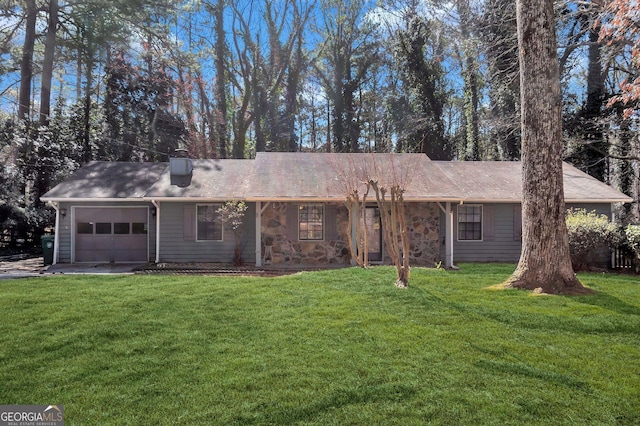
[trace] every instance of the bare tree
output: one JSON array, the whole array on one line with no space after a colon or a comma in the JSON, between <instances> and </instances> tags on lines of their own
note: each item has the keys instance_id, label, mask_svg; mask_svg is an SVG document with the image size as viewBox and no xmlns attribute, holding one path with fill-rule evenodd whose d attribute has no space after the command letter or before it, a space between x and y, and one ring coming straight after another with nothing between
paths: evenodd
<instances>
[{"instance_id":1,"label":"bare tree","mask_svg":"<svg viewBox=\"0 0 640 426\"><path fill-rule=\"evenodd\" d=\"M360 157L347 157L343 162L338 159L341 157L335 156L332 165L336 178L336 182L339 187L345 194L345 204L349 213L347 232L349 247L352 258L358 266L363 268L369 266L368 249L368 239L365 212L365 208L371 188L370 173L372 165L368 158ZM356 228L355 242L352 236L354 222Z\"/></svg>"},{"instance_id":2,"label":"bare tree","mask_svg":"<svg viewBox=\"0 0 640 426\"><path fill-rule=\"evenodd\" d=\"M404 158L411 158L404 156L400 157L384 156L377 159L374 157L373 171L370 180L371 187L374 191L381 217L383 236L386 250L396 269L397 275L395 286L401 288L409 288L410 266L409 255L410 243L407 231L407 224L404 195L410 183L410 175L417 166Z\"/></svg>"}]
</instances>

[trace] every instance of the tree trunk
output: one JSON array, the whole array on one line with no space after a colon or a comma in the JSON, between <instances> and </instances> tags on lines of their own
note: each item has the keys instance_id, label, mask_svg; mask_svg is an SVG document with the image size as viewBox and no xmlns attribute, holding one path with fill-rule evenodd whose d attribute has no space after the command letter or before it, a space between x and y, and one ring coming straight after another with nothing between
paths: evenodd
<instances>
[{"instance_id":1,"label":"tree trunk","mask_svg":"<svg viewBox=\"0 0 640 426\"><path fill-rule=\"evenodd\" d=\"M389 192L390 196L390 200L386 198L387 193L387 189L379 186L377 181L371 181L371 186L375 194L378 207L380 212L384 243L388 254L396 269L397 275L395 286L401 288L408 288L409 284L410 269L409 260L409 245L408 236L406 233L406 220L404 208L403 189L397 184L392 184Z\"/></svg>"},{"instance_id":2,"label":"tree trunk","mask_svg":"<svg viewBox=\"0 0 640 426\"><path fill-rule=\"evenodd\" d=\"M35 0L25 0L26 10L26 14L25 37L23 47L20 69L21 80L19 92L18 120L27 120L29 116L31 97L31 83L33 75L33 57L36 34L36 27L37 9Z\"/></svg>"},{"instance_id":3,"label":"tree trunk","mask_svg":"<svg viewBox=\"0 0 640 426\"><path fill-rule=\"evenodd\" d=\"M220 158L226 158L227 154L226 150L228 138L227 133L227 111L226 88L226 72L225 61L227 49L225 39L225 32L223 19L224 13L224 0L218 0L215 10L215 19L216 41L215 49L216 87L216 98L217 118L215 126L218 143Z\"/></svg>"},{"instance_id":4,"label":"tree trunk","mask_svg":"<svg viewBox=\"0 0 640 426\"><path fill-rule=\"evenodd\" d=\"M46 33L44 55L42 66L41 88L40 99L40 107L38 124L40 128L49 126L51 95L51 89L56 43L56 34L58 23L58 0L49 0L49 6L48 27ZM42 142L38 144L37 153L37 157L40 164L36 171L34 186L34 203L37 207L41 205L40 197L50 188L50 177L54 170L49 165L51 144L43 144Z\"/></svg>"},{"instance_id":5,"label":"tree trunk","mask_svg":"<svg viewBox=\"0 0 640 426\"><path fill-rule=\"evenodd\" d=\"M40 108L39 125L44 126L48 125L50 113L52 78L56 44L56 37L58 22L58 0L49 0L49 9L48 26L46 34L43 66L42 73L41 96Z\"/></svg>"},{"instance_id":6,"label":"tree trunk","mask_svg":"<svg viewBox=\"0 0 640 426\"><path fill-rule=\"evenodd\" d=\"M470 9L469 0L457 0L457 8L460 19L460 26L463 60L461 60L461 65L464 82L464 107L466 123L466 146L463 155L466 160L476 161L480 160L479 143L478 86L478 65L476 59L477 53L473 47L473 42L470 32L471 11Z\"/></svg>"},{"instance_id":7,"label":"tree trunk","mask_svg":"<svg viewBox=\"0 0 640 426\"><path fill-rule=\"evenodd\" d=\"M523 224L521 257L516 270L506 283L509 287L529 289L541 288L545 293L566 293L583 288L572 270L565 217L562 164L562 145L561 96L554 19L553 0L517 0L517 13L522 107L521 111L523 150L522 160L523 198L522 208Z\"/></svg>"}]
</instances>

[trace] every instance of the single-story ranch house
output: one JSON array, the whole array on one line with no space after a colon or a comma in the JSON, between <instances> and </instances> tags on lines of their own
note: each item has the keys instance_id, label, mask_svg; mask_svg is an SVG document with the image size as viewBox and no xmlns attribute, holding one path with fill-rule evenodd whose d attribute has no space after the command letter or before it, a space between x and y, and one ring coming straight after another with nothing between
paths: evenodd
<instances>
[{"instance_id":1,"label":"single-story ranch house","mask_svg":"<svg viewBox=\"0 0 640 426\"><path fill-rule=\"evenodd\" d=\"M260 266L268 262L274 265L318 265L341 264L348 260L348 240L356 235L347 235L349 217L346 201L347 190L367 168L369 175L391 176L405 184L406 215L411 239L410 260L417 265L432 266L439 262L449 267L456 261L491 262L517 262L521 248L521 162L465 162L433 161L421 154L259 153L254 160L193 160L181 158L164 163L91 162L41 197L56 210L54 263L113 262L232 262L235 245L234 232L216 218L219 205L230 200L242 200L248 205L241 229L245 263ZM565 163L563 167L566 207L581 207L611 216L612 204L632 201L627 196ZM381 234L380 219L374 194L370 193L365 208L370 260L381 263L387 260Z\"/></svg>"}]
</instances>

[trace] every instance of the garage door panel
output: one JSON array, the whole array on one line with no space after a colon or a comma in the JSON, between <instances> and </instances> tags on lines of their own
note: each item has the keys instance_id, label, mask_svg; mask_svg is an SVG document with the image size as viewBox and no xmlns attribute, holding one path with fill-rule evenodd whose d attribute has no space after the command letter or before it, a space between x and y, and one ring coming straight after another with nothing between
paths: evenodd
<instances>
[{"instance_id":1,"label":"garage door panel","mask_svg":"<svg viewBox=\"0 0 640 426\"><path fill-rule=\"evenodd\" d=\"M145 249L143 250L131 250L131 256L132 262L147 262L148 260L147 250Z\"/></svg>"},{"instance_id":2,"label":"garage door panel","mask_svg":"<svg viewBox=\"0 0 640 426\"><path fill-rule=\"evenodd\" d=\"M76 233L75 240L75 262L148 262L148 236L146 232L142 234L137 234L133 231L143 226L146 231L148 227L148 208L103 208L75 208ZM77 229L84 229L83 233L78 233ZM91 227L85 225L91 223Z\"/></svg>"},{"instance_id":3,"label":"garage door panel","mask_svg":"<svg viewBox=\"0 0 640 426\"><path fill-rule=\"evenodd\" d=\"M130 248L134 250L146 250L147 246L147 240L146 235L134 235L130 240Z\"/></svg>"}]
</instances>

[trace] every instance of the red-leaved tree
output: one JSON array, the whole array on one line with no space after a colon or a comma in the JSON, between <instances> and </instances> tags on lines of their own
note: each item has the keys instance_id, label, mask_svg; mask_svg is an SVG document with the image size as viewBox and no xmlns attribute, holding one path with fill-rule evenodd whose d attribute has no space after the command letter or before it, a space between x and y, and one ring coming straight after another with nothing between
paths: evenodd
<instances>
[{"instance_id":1,"label":"red-leaved tree","mask_svg":"<svg viewBox=\"0 0 640 426\"><path fill-rule=\"evenodd\" d=\"M600 41L607 41L609 45L614 45L629 52L632 59L630 63L631 67L630 75L635 76L624 80L619 83L620 93L614 96L609 101L607 105L611 106L619 102L628 106L640 100L640 24L640 0L611 0L606 3L598 23L601 24L600 35ZM625 118L629 118L634 111L634 107L628 107L625 111Z\"/></svg>"}]
</instances>

